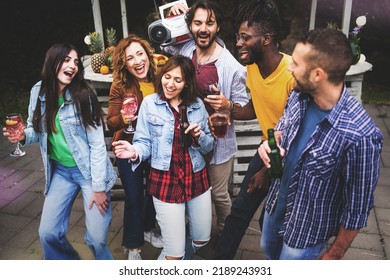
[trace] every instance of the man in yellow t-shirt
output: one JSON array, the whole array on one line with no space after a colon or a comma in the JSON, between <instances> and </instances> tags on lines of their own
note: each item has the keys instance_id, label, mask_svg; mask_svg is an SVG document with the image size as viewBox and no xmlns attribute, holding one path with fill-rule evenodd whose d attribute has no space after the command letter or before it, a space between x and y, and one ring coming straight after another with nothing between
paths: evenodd
<instances>
[{"instance_id":1,"label":"man in yellow t-shirt","mask_svg":"<svg viewBox=\"0 0 390 280\"><path fill-rule=\"evenodd\" d=\"M293 86L294 79L291 73L287 69L291 60L291 56L282 53L278 53L279 63L274 71L266 77L262 75L261 71L256 63L251 64L246 66L247 72L247 79L246 83L251 93L251 99L256 116L263 134L262 139L264 140L268 138L268 135L264 134L269 128L274 128L282 114L289 94Z\"/></svg>"},{"instance_id":2,"label":"man in yellow t-shirt","mask_svg":"<svg viewBox=\"0 0 390 280\"><path fill-rule=\"evenodd\" d=\"M274 128L282 114L289 94L293 87L294 81L292 74L287 70L292 57L279 52L277 38L279 34L280 24L277 6L272 0L250 0L241 5L236 20L236 29L238 33L236 37L239 56L241 61L246 64L247 76L246 83L252 99L243 107L235 106L231 112L234 119L243 120L258 119L260 127L263 133L269 128ZM266 169L256 150L247 171L240 188L240 192L233 202L230 215L226 219L224 228L219 238L215 254L215 259L233 259L248 226L259 206L267 194L268 180ZM261 139L266 140L268 135L263 135ZM262 184L266 187L261 188ZM262 222L260 218L260 227Z\"/></svg>"}]
</instances>

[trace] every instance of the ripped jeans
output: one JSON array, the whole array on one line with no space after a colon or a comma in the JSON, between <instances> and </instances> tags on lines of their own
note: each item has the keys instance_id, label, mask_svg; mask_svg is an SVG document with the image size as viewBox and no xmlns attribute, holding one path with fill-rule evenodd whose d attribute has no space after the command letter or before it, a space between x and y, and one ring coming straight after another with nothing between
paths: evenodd
<instances>
[{"instance_id":1,"label":"ripped jeans","mask_svg":"<svg viewBox=\"0 0 390 280\"><path fill-rule=\"evenodd\" d=\"M153 197L153 200L156 211L156 217L161 229L161 232L163 240L163 249L158 258L160 261L166 259L166 256L185 259L189 259L198 249L206 245L210 239L212 220L211 188L204 193L185 203L178 204L174 203L167 203ZM186 217L189 225L189 236L186 238Z\"/></svg>"}]
</instances>

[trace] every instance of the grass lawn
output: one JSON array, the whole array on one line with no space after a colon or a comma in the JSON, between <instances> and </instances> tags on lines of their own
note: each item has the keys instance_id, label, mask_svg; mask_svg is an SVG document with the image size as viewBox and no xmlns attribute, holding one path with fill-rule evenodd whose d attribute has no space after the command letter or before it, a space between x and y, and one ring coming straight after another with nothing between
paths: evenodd
<instances>
[{"instance_id":1,"label":"grass lawn","mask_svg":"<svg viewBox=\"0 0 390 280\"><path fill-rule=\"evenodd\" d=\"M379 104L390 105L390 90L389 88L385 88L381 86L377 86L366 83L363 82L362 95L362 103Z\"/></svg>"}]
</instances>

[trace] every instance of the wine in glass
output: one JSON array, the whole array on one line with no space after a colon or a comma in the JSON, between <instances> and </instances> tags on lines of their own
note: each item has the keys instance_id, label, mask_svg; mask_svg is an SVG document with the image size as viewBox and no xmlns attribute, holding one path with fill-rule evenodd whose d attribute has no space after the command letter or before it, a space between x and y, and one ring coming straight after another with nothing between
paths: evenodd
<instances>
[{"instance_id":1,"label":"wine in glass","mask_svg":"<svg viewBox=\"0 0 390 280\"><path fill-rule=\"evenodd\" d=\"M134 95L129 95L124 98L122 104L122 110L124 111L124 115L127 116L133 115L136 113L138 106L137 97ZM133 122L129 121L129 125L128 127L124 129L124 131L126 134L130 134L134 133L135 129L132 125L132 123Z\"/></svg>"},{"instance_id":2,"label":"wine in glass","mask_svg":"<svg viewBox=\"0 0 390 280\"><path fill-rule=\"evenodd\" d=\"M215 95L219 95L220 93L219 89L218 88L218 83L210 83L212 84L208 84L208 94Z\"/></svg>"},{"instance_id":3,"label":"wine in glass","mask_svg":"<svg viewBox=\"0 0 390 280\"><path fill-rule=\"evenodd\" d=\"M210 116L211 122L212 125L214 130L214 134L216 138L224 138L227 132L228 120L228 115L223 112L216 112Z\"/></svg>"},{"instance_id":4,"label":"wine in glass","mask_svg":"<svg viewBox=\"0 0 390 280\"><path fill-rule=\"evenodd\" d=\"M22 134L25 127L23 120L22 115L18 113L13 113L6 116L6 124L7 132L13 137L19 138L21 134ZM25 155L25 151L20 150L20 145L19 140L16 145L16 150L9 155L16 157Z\"/></svg>"}]
</instances>

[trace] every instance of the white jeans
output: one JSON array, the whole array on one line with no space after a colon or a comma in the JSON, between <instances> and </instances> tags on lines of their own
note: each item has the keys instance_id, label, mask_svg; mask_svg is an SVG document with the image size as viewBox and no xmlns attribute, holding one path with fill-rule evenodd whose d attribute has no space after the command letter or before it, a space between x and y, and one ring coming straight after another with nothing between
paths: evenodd
<instances>
[{"instance_id":1,"label":"white jeans","mask_svg":"<svg viewBox=\"0 0 390 280\"><path fill-rule=\"evenodd\" d=\"M160 260L164 260L166 256L180 258L190 258L195 251L201 247L207 244L210 238L212 222L212 211L211 194L210 189L204 193L185 203L178 204L176 203L167 203L153 197L153 200L156 212L156 218L160 227L163 240L163 249L158 259ZM186 238L186 216L189 224L189 237ZM194 244L193 241L201 242L201 244Z\"/></svg>"}]
</instances>

